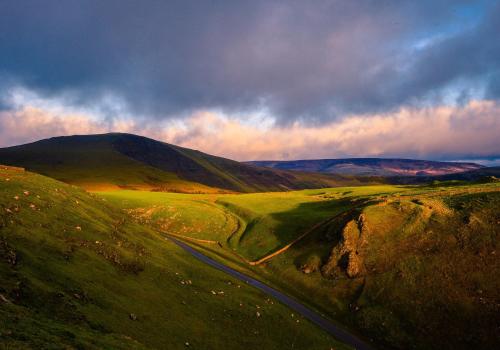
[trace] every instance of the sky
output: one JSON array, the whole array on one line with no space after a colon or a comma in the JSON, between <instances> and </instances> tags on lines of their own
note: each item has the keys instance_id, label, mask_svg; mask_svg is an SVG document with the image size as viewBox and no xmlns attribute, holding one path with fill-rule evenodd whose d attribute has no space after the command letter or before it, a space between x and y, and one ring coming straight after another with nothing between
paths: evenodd
<instances>
[{"instance_id":1,"label":"sky","mask_svg":"<svg viewBox=\"0 0 500 350\"><path fill-rule=\"evenodd\" d=\"M442 0L425 1L385 0L275 1L271 0L143 1L117 0L16 1L0 0L0 147L15 145L53 136L113 132L129 132L239 160L273 159L277 160L355 157L397 157L448 160L472 160L494 165L500 160L500 1Z\"/></svg>"}]
</instances>

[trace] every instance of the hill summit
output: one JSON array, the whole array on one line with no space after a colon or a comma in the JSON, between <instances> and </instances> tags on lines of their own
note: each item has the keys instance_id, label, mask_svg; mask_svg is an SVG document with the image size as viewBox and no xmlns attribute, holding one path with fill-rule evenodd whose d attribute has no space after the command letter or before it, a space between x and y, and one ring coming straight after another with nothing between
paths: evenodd
<instances>
[{"instance_id":1,"label":"hill summit","mask_svg":"<svg viewBox=\"0 0 500 350\"><path fill-rule=\"evenodd\" d=\"M65 182L82 186L89 189L130 188L166 191L191 192L231 191L240 192L281 191L291 189L330 187L340 184L355 184L356 180L348 177L294 172L259 167L208 154L198 151L173 145L137 135L120 133L65 136L47 139L23 145L0 149L0 164L18 166Z\"/></svg>"}]
</instances>

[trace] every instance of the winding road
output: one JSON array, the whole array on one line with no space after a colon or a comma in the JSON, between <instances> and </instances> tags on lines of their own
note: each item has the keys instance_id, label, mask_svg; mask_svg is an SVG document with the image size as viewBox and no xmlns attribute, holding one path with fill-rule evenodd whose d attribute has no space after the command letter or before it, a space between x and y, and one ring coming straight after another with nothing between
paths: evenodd
<instances>
[{"instance_id":1,"label":"winding road","mask_svg":"<svg viewBox=\"0 0 500 350\"><path fill-rule=\"evenodd\" d=\"M374 350L371 346L361 340L354 335L339 327L327 319L288 296L273 288L255 279L233 269L206 256L185 243L169 235L165 237L201 261L238 279L264 292L278 300L323 329L338 340L359 350Z\"/></svg>"}]
</instances>

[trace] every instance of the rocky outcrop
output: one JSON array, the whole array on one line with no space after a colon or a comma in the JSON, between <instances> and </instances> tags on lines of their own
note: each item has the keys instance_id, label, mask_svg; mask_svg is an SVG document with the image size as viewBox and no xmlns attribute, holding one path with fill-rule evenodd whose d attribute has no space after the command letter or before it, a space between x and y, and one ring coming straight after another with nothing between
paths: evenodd
<instances>
[{"instance_id":1,"label":"rocky outcrop","mask_svg":"<svg viewBox=\"0 0 500 350\"><path fill-rule=\"evenodd\" d=\"M321 272L325 277L334 278L339 277L345 274L350 278L360 277L366 273L363 256L367 242L368 228L365 217L362 213L357 219L349 221L345 226L342 232L342 237L340 242L333 248L327 263L323 265Z\"/></svg>"}]
</instances>

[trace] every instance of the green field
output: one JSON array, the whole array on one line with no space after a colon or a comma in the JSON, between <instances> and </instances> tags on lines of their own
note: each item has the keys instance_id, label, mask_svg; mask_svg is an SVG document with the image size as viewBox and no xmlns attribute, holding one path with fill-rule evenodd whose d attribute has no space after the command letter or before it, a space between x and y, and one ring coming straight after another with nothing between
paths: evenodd
<instances>
[{"instance_id":1,"label":"green field","mask_svg":"<svg viewBox=\"0 0 500 350\"><path fill-rule=\"evenodd\" d=\"M344 348L324 332L296 315L292 318L290 310L258 291L198 261L145 225L132 221L126 213L111 206L109 202L75 187L38 175L14 169L1 168L0 173L0 279L0 348L11 349L100 349L104 348L123 349L143 348L180 349L188 347L208 349L287 348L315 349Z\"/></svg>"},{"instance_id":2,"label":"green field","mask_svg":"<svg viewBox=\"0 0 500 350\"><path fill-rule=\"evenodd\" d=\"M123 209L141 223L153 225L158 229L173 234L181 235L203 240L216 240L224 243L232 233L238 230L238 219L229 211L215 203L216 197L214 195L196 194L191 195L175 193L121 190L121 191L97 192L108 202Z\"/></svg>"},{"instance_id":3,"label":"green field","mask_svg":"<svg viewBox=\"0 0 500 350\"><path fill-rule=\"evenodd\" d=\"M158 219L170 221L168 228L182 227L185 218L205 225L205 229L186 231L172 230L177 234L222 242L223 248L215 248L209 244L198 243L197 247L244 271L251 271L268 283L281 289L384 346L402 348L435 349L466 349L471 347L489 349L497 344L498 332L494 324L499 324L500 286L495 276L500 275L500 263L497 257L500 216L500 187L498 183L462 184L444 183L426 187L406 186L366 186L289 192L233 195L188 195L123 191L100 193L109 202L123 208L145 211L156 206L170 206L182 213L175 216L166 211L147 219L154 224ZM234 253L248 261L258 259L290 243L305 232L310 232L287 250L258 266L253 266L234 259ZM217 226L217 218L224 218L226 224ZM227 220L229 210L235 220Z\"/></svg>"},{"instance_id":4,"label":"green field","mask_svg":"<svg viewBox=\"0 0 500 350\"><path fill-rule=\"evenodd\" d=\"M331 188L327 189L245 194L212 194L208 195L198 194L194 195L140 191L119 191L99 192L99 194L115 205L127 210L134 216L143 222L154 223L156 227L170 233L183 235L199 239L214 240L225 243L248 260L257 260L289 243L314 225L344 211L357 206L358 202L393 193L402 193L411 189L411 187L382 185L378 186Z\"/></svg>"}]
</instances>

